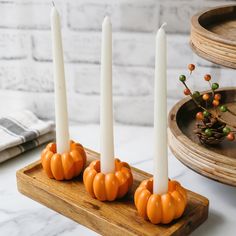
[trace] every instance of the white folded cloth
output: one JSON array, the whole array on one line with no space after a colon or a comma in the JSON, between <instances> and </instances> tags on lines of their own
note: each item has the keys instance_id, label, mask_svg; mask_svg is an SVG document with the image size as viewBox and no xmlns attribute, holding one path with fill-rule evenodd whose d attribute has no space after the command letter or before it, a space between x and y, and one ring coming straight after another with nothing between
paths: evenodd
<instances>
[{"instance_id":1,"label":"white folded cloth","mask_svg":"<svg viewBox=\"0 0 236 236\"><path fill-rule=\"evenodd\" d=\"M4 117L0 117L0 163L20 154L26 151L37 147L42 144L50 141L55 138L54 125L53 121L43 121L37 118L37 116L30 111L25 110L23 111L18 111Z\"/></svg>"}]
</instances>

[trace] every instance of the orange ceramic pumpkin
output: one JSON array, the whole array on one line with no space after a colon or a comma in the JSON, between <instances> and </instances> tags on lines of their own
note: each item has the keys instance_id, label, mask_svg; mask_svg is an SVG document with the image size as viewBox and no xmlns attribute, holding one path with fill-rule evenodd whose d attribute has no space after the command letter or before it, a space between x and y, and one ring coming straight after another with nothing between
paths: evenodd
<instances>
[{"instance_id":1,"label":"orange ceramic pumpkin","mask_svg":"<svg viewBox=\"0 0 236 236\"><path fill-rule=\"evenodd\" d=\"M49 178L53 178L57 180L64 180L64 179L68 180L79 175L84 167L86 163L86 154L82 145L78 143L71 141L70 144L70 152L66 153L60 154L56 152L56 143L49 143L43 151L42 150L41 156L41 160L44 171L45 171Z\"/></svg>"},{"instance_id":2,"label":"orange ceramic pumpkin","mask_svg":"<svg viewBox=\"0 0 236 236\"><path fill-rule=\"evenodd\" d=\"M157 194L153 194L153 178L143 181L137 189L134 196L135 205L138 211L139 215L146 219L148 219L154 224L162 223L167 224L173 220L181 217L186 207L187 203L187 194L185 189L176 181L169 180L168 187L168 193L161 195Z\"/></svg>"},{"instance_id":3,"label":"orange ceramic pumpkin","mask_svg":"<svg viewBox=\"0 0 236 236\"><path fill-rule=\"evenodd\" d=\"M131 187L133 182L133 178L130 167L126 162L122 162L118 159L115 159L115 172L113 173L104 174L100 172L100 160L96 160L90 163L90 164L85 170L83 175L83 179L85 187L87 191L92 197L96 198L101 201L112 201L118 198L122 198L129 190Z\"/></svg>"}]
</instances>

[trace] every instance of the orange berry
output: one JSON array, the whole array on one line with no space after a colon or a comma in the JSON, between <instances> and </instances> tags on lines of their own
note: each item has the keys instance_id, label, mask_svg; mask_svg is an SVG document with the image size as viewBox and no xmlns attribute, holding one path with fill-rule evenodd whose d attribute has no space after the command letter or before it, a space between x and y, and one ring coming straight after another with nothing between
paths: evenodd
<instances>
[{"instance_id":1,"label":"orange berry","mask_svg":"<svg viewBox=\"0 0 236 236\"><path fill-rule=\"evenodd\" d=\"M210 81L211 79L211 75L210 74L206 74L204 77L204 78L206 81Z\"/></svg>"},{"instance_id":2,"label":"orange berry","mask_svg":"<svg viewBox=\"0 0 236 236\"><path fill-rule=\"evenodd\" d=\"M234 133L230 132L227 136L227 138L229 141L233 141L235 138L235 137Z\"/></svg>"},{"instance_id":3,"label":"orange berry","mask_svg":"<svg viewBox=\"0 0 236 236\"><path fill-rule=\"evenodd\" d=\"M214 99L216 100L220 100L221 98L221 94L217 93L216 95L215 93Z\"/></svg>"},{"instance_id":4,"label":"orange berry","mask_svg":"<svg viewBox=\"0 0 236 236\"><path fill-rule=\"evenodd\" d=\"M202 98L204 98L202 99L206 101L209 100L210 97L209 94L203 94Z\"/></svg>"},{"instance_id":5,"label":"orange berry","mask_svg":"<svg viewBox=\"0 0 236 236\"><path fill-rule=\"evenodd\" d=\"M185 95L190 95L191 93L192 92L188 89L185 89L184 92Z\"/></svg>"},{"instance_id":6,"label":"orange berry","mask_svg":"<svg viewBox=\"0 0 236 236\"><path fill-rule=\"evenodd\" d=\"M219 104L219 100L215 100L215 98L212 103L213 105L213 106L217 107Z\"/></svg>"},{"instance_id":7,"label":"orange berry","mask_svg":"<svg viewBox=\"0 0 236 236\"><path fill-rule=\"evenodd\" d=\"M196 119L199 120L203 120L204 118L204 116L202 112L198 112L196 115Z\"/></svg>"},{"instance_id":8,"label":"orange berry","mask_svg":"<svg viewBox=\"0 0 236 236\"><path fill-rule=\"evenodd\" d=\"M194 64L190 64L189 63L188 68L191 72L195 69L195 65Z\"/></svg>"}]
</instances>

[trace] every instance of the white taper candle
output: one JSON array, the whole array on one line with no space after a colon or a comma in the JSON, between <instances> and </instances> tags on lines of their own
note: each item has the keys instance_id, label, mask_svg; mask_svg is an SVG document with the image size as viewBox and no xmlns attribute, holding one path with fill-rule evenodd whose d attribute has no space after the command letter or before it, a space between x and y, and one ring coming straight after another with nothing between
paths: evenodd
<instances>
[{"instance_id":1,"label":"white taper candle","mask_svg":"<svg viewBox=\"0 0 236 236\"><path fill-rule=\"evenodd\" d=\"M113 128L113 111L112 88L112 27L110 19L107 15L104 19L102 26L102 36L101 59L101 92L100 115L100 121L101 137L100 141L101 149L101 172L105 174L107 173L114 172L115 167L114 160L114 151Z\"/></svg>"},{"instance_id":2,"label":"white taper candle","mask_svg":"<svg viewBox=\"0 0 236 236\"><path fill-rule=\"evenodd\" d=\"M163 26L157 31L156 37L156 52L155 69L155 73L154 112L154 181L153 192L157 194L165 194L168 190L168 155L167 132L167 64L167 56L166 39L166 35Z\"/></svg>"},{"instance_id":3,"label":"white taper candle","mask_svg":"<svg viewBox=\"0 0 236 236\"><path fill-rule=\"evenodd\" d=\"M56 138L57 152L60 153L69 152L69 133L68 120L67 103L66 90L65 79L64 66L63 51L61 33L60 17L57 9L53 5L51 12L51 25L52 41L53 63L54 82L55 94L55 108L56 130Z\"/></svg>"}]
</instances>

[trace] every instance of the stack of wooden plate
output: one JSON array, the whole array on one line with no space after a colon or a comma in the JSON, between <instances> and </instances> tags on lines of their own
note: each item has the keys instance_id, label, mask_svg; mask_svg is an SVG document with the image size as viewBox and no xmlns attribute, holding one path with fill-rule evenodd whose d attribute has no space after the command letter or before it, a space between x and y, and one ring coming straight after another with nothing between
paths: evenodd
<instances>
[{"instance_id":1,"label":"stack of wooden plate","mask_svg":"<svg viewBox=\"0 0 236 236\"><path fill-rule=\"evenodd\" d=\"M234 186L236 186L236 141L230 142L226 140L219 145L215 146L204 146L200 144L198 139L194 133L193 130L195 126L195 115L198 110L193 102L190 98L185 98L176 104L169 113L169 144L172 151L177 158L188 167L205 176L220 182ZM229 89L220 90L223 100L222 102L236 112L236 89L228 88ZM231 122L234 125L236 125L236 120L235 116L225 113L224 118Z\"/></svg>"},{"instance_id":2,"label":"stack of wooden plate","mask_svg":"<svg viewBox=\"0 0 236 236\"><path fill-rule=\"evenodd\" d=\"M197 54L206 59L213 62L227 67L236 68L236 5L226 6L209 9L205 11L201 12L197 14L192 17L191 36L191 41L190 43L192 48Z\"/></svg>"}]
</instances>

